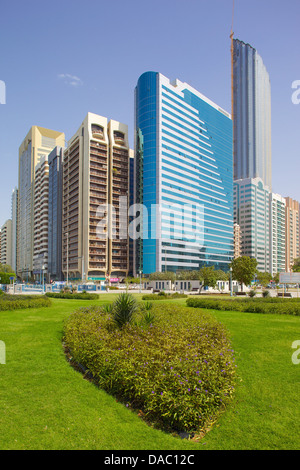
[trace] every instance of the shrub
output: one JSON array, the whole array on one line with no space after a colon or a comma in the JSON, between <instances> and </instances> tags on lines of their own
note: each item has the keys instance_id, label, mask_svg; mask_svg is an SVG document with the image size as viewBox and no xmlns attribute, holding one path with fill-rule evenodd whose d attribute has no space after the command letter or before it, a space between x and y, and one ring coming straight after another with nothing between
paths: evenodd
<instances>
[{"instance_id":1,"label":"shrub","mask_svg":"<svg viewBox=\"0 0 300 470\"><path fill-rule=\"evenodd\" d=\"M270 292L267 290L265 290L265 292L264 290L262 294L264 298L269 297L270 297Z\"/></svg>"},{"instance_id":2,"label":"shrub","mask_svg":"<svg viewBox=\"0 0 300 470\"><path fill-rule=\"evenodd\" d=\"M78 293L64 292L63 291L58 293L48 292L46 294L47 297L55 298L68 299L75 299L90 300L99 299L98 294L89 293L85 292Z\"/></svg>"},{"instance_id":3,"label":"shrub","mask_svg":"<svg viewBox=\"0 0 300 470\"><path fill-rule=\"evenodd\" d=\"M145 294L142 298L142 300L165 300L175 298L186 298L189 296L186 294L181 294L177 292L172 293L168 293L168 294L163 291L162 291L157 294L153 293L154 294Z\"/></svg>"},{"instance_id":4,"label":"shrub","mask_svg":"<svg viewBox=\"0 0 300 470\"><path fill-rule=\"evenodd\" d=\"M112 394L125 403L138 410L146 419L166 430L171 430L193 432L204 428L231 400L234 391L235 371L233 352L225 330L215 319L203 312L173 305L164 304L163 308L157 304L150 312L155 315L155 324L146 328L140 325L126 323L121 330L112 321L112 317L99 307L81 309L71 315L64 326L64 341L74 360L87 368L101 388Z\"/></svg>"},{"instance_id":5,"label":"shrub","mask_svg":"<svg viewBox=\"0 0 300 470\"><path fill-rule=\"evenodd\" d=\"M187 306L197 308L216 309L214 310L235 311L257 313L285 314L300 315L300 303L299 299L282 299L267 297L266 298L244 299L236 299L232 300L230 299L226 300L202 299L189 298L186 302Z\"/></svg>"},{"instance_id":6,"label":"shrub","mask_svg":"<svg viewBox=\"0 0 300 470\"><path fill-rule=\"evenodd\" d=\"M253 289L252 288L249 292L249 296L253 298L254 297L256 296L256 291Z\"/></svg>"},{"instance_id":7,"label":"shrub","mask_svg":"<svg viewBox=\"0 0 300 470\"><path fill-rule=\"evenodd\" d=\"M21 309L30 308L38 308L49 307L51 304L51 300L45 296L15 295L8 295L4 294L0 299L0 311L4 311Z\"/></svg>"}]
</instances>

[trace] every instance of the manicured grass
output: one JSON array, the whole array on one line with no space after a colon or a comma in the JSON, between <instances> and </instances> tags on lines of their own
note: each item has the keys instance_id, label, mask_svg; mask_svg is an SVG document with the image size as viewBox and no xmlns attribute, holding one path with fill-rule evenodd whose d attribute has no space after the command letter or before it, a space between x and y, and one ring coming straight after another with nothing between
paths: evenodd
<instances>
[{"instance_id":1,"label":"manicured grass","mask_svg":"<svg viewBox=\"0 0 300 470\"><path fill-rule=\"evenodd\" d=\"M300 437L298 426L300 419L299 392L300 378L300 365L292 364L291 357L294 351L291 347L293 341L300 340L300 318L291 316L212 311L213 315L226 326L230 334L240 377L233 404L200 442L182 440L149 427L135 414L86 380L67 363L63 352L61 340L64 319L78 307L111 301L117 296L115 294L101 294L99 301L89 301L52 299L52 307L45 309L36 309L0 312L0 339L6 344L6 364L0 364L0 449L80 449L131 450L146 449L150 450L245 449L300 449ZM169 302L185 305L185 299L176 299ZM162 309L166 301L161 301Z\"/></svg>"}]
</instances>

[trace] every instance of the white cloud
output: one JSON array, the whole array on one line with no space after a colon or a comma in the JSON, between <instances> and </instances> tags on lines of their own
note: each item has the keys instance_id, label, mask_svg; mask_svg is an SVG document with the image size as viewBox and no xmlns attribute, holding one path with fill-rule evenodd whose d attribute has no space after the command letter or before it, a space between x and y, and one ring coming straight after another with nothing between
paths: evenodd
<instances>
[{"instance_id":1,"label":"white cloud","mask_svg":"<svg viewBox=\"0 0 300 470\"><path fill-rule=\"evenodd\" d=\"M83 85L83 83L81 79L79 77L68 74L60 74L59 73L58 78L64 80L64 83L71 86L76 87L82 85Z\"/></svg>"}]
</instances>

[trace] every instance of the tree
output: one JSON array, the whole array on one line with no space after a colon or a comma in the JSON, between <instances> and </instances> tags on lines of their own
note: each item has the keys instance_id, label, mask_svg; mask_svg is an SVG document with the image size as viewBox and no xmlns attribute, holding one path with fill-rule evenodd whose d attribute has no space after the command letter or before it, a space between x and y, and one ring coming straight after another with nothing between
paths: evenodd
<instances>
[{"instance_id":1,"label":"tree","mask_svg":"<svg viewBox=\"0 0 300 470\"><path fill-rule=\"evenodd\" d=\"M295 260L294 258L294 263L292 267L293 272L300 272L300 258L296 258Z\"/></svg>"},{"instance_id":2,"label":"tree","mask_svg":"<svg viewBox=\"0 0 300 470\"><path fill-rule=\"evenodd\" d=\"M11 282L10 277L12 277L16 278L16 277L15 273L9 272L0 272L0 284L10 284Z\"/></svg>"},{"instance_id":3,"label":"tree","mask_svg":"<svg viewBox=\"0 0 300 470\"><path fill-rule=\"evenodd\" d=\"M0 272L5 273L14 273L14 272L11 267L12 266L5 264L1 264L0 262Z\"/></svg>"},{"instance_id":4,"label":"tree","mask_svg":"<svg viewBox=\"0 0 300 470\"><path fill-rule=\"evenodd\" d=\"M176 277L177 280L199 280L199 271L195 270L188 270L184 271L181 271L177 272Z\"/></svg>"},{"instance_id":5,"label":"tree","mask_svg":"<svg viewBox=\"0 0 300 470\"><path fill-rule=\"evenodd\" d=\"M166 271L167 272L158 272L152 273L149 275L149 279L152 280L170 280L173 282L175 282L176 278L176 276L174 272L170 272Z\"/></svg>"},{"instance_id":6,"label":"tree","mask_svg":"<svg viewBox=\"0 0 300 470\"><path fill-rule=\"evenodd\" d=\"M270 282L272 279L272 275L270 273L266 272L257 272L257 279L260 285L264 287L268 287L267 286Z\"/></svg>"},{"instance_id":7,"label":"tree","mask_svg":"<svg viewBox=\"0 0 300 470\"><path fill-rule=\"evenodd\" d=\"M251 258L246 256L242 256L233 260L230 266L232 267L232 273L233 279L241 283L241 288L243 291L243 284L249 285L254 278L254 277L257 272L257 261L255 258Z\"/></svg>"},{"instance_id":8,"label":"tree","mask_svg":"<svg viewBox=\"0 0 300 470\"><path fill-rule=\"evenodd\" d=\"M199 278L202 282L201 291L203 287L215 287L218 279L219 271L215 270L213 265L212 267L202 267L199 272Z\"/></svg>"}]
</instances>

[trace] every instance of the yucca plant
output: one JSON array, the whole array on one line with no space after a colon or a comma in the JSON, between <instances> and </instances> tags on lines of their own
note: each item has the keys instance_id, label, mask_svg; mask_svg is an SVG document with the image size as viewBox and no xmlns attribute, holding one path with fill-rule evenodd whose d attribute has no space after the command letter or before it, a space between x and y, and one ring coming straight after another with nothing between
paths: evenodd
<instances>
[{"instance_id":1,"label":"yucca plant","mask_svg":"<svg viewBox=\"0 0 300 470\"><path fill-rule=\"evenodd\" d=\"M143 319L144 323L147 327L151 325L153 323L155 316L150 310L146 310L143 316Z\"/></svg>"},{"instance_id":2,"label":"yucca plant","mask_svg":"<svg viewBox=\"0 0 300 470\"><path fill-rule=\"evenodd\" d=\"M113 319L119 328L122 328L126 324L131 322L133 318L134 313L138 310L138 304L135 298L131 294L125 293L121 293L114 302L112 309L113 315Z\"/></svg>"},{"instance_id":3,"label":"yucca plant","mask_svg":"<svg viewBox=\"0 0 300 470\"><path fill-rule=\"evenodd\" d=\"M109 314L112 313L113 308L113 304L111 303L109 304L102 305L104 306L102 307L105 312Z\"/></svg>"}]
</instances>

